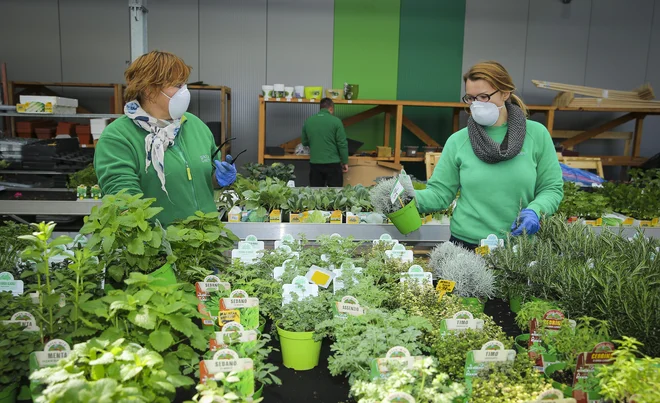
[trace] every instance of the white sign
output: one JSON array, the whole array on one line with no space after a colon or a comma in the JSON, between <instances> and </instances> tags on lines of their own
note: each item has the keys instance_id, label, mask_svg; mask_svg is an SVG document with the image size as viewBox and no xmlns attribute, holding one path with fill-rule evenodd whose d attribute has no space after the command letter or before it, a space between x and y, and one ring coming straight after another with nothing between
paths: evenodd
<instances>
[{"instance_id":1,"label":"white sign","mask_svg":"<svg viewBox=\"0 0 660 403\"><path fill-rule=\"evenodd\" d=\"M399 178L398 177L393 188L390 195L391 203L394 204L398 200L400 196L405 190L403 186L400 182Z\"/></svg>"},{"instance_id":2,"label":"white sign","mask_svg":"<svg viewBox=\"0 0 660 403\"><path fill-rule=\"evenodd\" d=\"M412 265L406 273L401 273L401 277L400 282L404 283L412 280L422 284L432 285L432 273L424 271L422 267L418 265Z\"/></svg>"},{"instance_id":3,"label":"white sign","mask_svg":"<svg viewBox=\"0 0 660 403\"><path fill-rule=\"evenodd\" d=\"M292 280L292 284L283 284L283 301L282 305L285 305L293 301L293 295L297 295L299 300L303 299L307 297L318 297L318 285L309 283L306 277L298 276Z\"/></svg>"},{"instance_id":4,"label":"white sign","mask_svg":"<svg viewBox=\"0 0 660 403\"><path fill-rule=\"evenodd\" d=\"M392 250L386 251L384 252L388 258L401 260L403 262L413 262L414 256L412 250L406 250L405 246L397 243L393 246Z\"/></svg>"},{"instance_id":5,"label":"white sign","mask_svg":"<svg viewBox=\"0 0 660 403\"><path fill-rule=\"evenodd\" d=\"M246 236L245 241L239 241L238 246L239 249L241 249L241 245L248 244L252 246L254 250L263 250L265 249L265 245L263 241L259 241L255 235L250 235Z\"/></svg>"},{"instance_id":6,"label":"white sign","mask_svg":"<svg viewBox=\"0 0 660 403\"><path fill-rule=\"evenodd\" d=\"M15 280L12 274L8 272L2 272L0 275L0 292L11 292L15 296L19 296L23 294L24 290L24 282L21 280Z\"/></svg>"}]
</instances>

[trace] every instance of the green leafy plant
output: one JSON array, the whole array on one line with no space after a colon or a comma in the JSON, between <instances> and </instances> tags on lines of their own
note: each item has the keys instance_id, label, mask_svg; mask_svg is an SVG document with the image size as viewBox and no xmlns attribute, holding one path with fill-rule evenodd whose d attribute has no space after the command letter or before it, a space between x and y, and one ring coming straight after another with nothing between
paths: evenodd
<instances>
[{"instance_id":1,"label":"green leafy plant","mask_svg":"<svg viewBox=\"0 0 660 403\"><path fill-rule=\"evenodd\" d=\"M574 216L591 220L601 218L603 214L610 211L610 202L609 198L600 193L583 191L579 186L571 182L564 182L564 196L556 213L569 217Z\"/></svg>"},{"instance_id":2,"label":"green leafy plant","mask_svg":"<svg viewBox=\"0 0 660 403\"><path fill-rule=\"evenodd\" d=\"M515 321L519 328L524 332L529 330L530 323L533 319L537 319L537 321L541 321L546 312L550 310L557 309L557 306L553 303L542 300L535 300L523 304L519 312L516 314Z\"/></svg>"},{"instance_id":3,"label":"green leafy plant","mask_svg":"<svg viewBox=\"0 0 660 403\"><path fill-rule=\"evenodd\" d=\"M256 403L261 402L263 398L254 399L241 393L239 387L241 380L237 372L224 373L224 372L215 373L213 378L209 378L204 384L200 384L196 386L197 393L193 398L192 402L206 403L230 401L232 402L243 403L251 402Z\"/></svg>"},{"instance_id":4,"label":"green leafy plant","mask_svg":"<svg viewBox=\"0 0 660 403\"><path fill-rule=\"evenodd\" d=\"M281 380L274 374L278 369L278 367L266 361L273 351L280 351L271 346L271 338L269 334L261 334L255 342L240 343L230 340L225 340L229 348L237 352L241 358L248 358L252 359L254 368L254 379L256 384L255 389L259 389L259 385L282 385Z\"/></svg>"},{"instance_id":5,"label":"green leafy plant","mask_svg":"<svg viewBox=\"0 0 660 403\"><path fill-rule=\"evenodd\" d=\"M168 372L163 359L158 353L129 342L124 339L118 339L113 342L100 339L93 339L85 343L75 345L70 355L60 361L54 366L38 370L31 375L31 379L40 381L47 385L41 396L37 398L36 403L44 403L58 401L77 402L100 401L126 401L169 402L174 396L177 387L193 386L194 380L175 372Z\"/></svg>"},{"instance_id":6,"label":"green leafy plant","mask_svg":"<svg viewBox=\"0 0 660 403\"><path fill-rule=\"evenodd\" d=\"M165 235L165 231L159 223L153 224L149 221L163 209L159 207L150 207L156 199L143 199L141 194L135 195L129 195L122 191L115 195L106 195L103 199L101 206L94 206L90 215L84 218L85 223L80 231L81 234L90 235L88 247L94 251L98 251L107 272L118 283L132 272L149 273L157 269L167 262L172 263L175 259Z\"/></svg>"},{"instance_id":7,"label":"green leafy plant","mask_svg":"<svg viewBox=\"0 0 660 403\"><path fill-rule=\"evenodd\" d=\"M431 357L426 357L420 361L416 361L411 369L404 368L395 362L387 364L392 367L387 377L369 381L358 380L351 388L351 395L355 397L358 403L380 403L389 395L394 392L404 392L414 397L415 401L420 403L447 402L457 401L464 396L465 389L463 385L459 383L451 382L446 374L438 372Z\"/></svg>"},{"instance_id":8,"label":"green leafy plant","mask_svg":"<svg viewBox=\"0 0 660 403\"><path fill-rule=\"evenodd\" d=\"M295 166L291 164L286 165L279 163L274 163L268 166L263 164L249 163L244 165L244 170L247 171L249 179L264 180L267 178L277 179L286 183L287 182L296 178L294 174Z\"/></svg>"},{"instance_id":9,"label":"green leafy plant","mask_svg":"<svg viewBox=\"0 0 660 403\"><path fill-rule=\"evenodd\" d=\"M223 253L230 250L239 239L220 222L218 213L214 212L208 213L196 212L193 216L171 225L167 228L166 237L171 246L172 251L177 258L176 264L177 278L183 282L193 283L197 281L201 281L208 275L212 274L214 269L218 269L229 264L229 260Z\"/></svg>"},{"instance_id":10,"label":"green leafy plant","mask_svg":"<svg viewBox=\"0 0 660 403\"><path fill-rule=\"evenodd\" d=\"M645 187L639 187L640 183L625 184L609 182L605 184L602 192L604 196L609 198L611 204L611 208L615 211L641 220L650 220L660 216L660 187L655 186Z\"/></svg>"},{"instance_id":11,"label":"green leafy plant","mask_svg":"<svg viewBox=\"0 0 660 403\"><path fill-rule=\"evenodd\" d=\"M29 374L29 354L42 348L38 332L25 331L22 325L12 323L6 324L0 322L0 334L2 334L2 340L0 340L0 391L13 385L21 385L26 381Z\"/></svg>"},{"instance_id":12,"label":"green leafy plant","mask_svg":"<svg viewBox=\"0 0 660 403\"><path fill-rule=\"evenodd\" d=\"M98 184L98 179L93 164L89 164L87 167L68 176L67 187L71 189L74 189L81 185L87 186L89 189L93 186Z\"/></svg>"},{"instance_id":13,"label":"green leafy plant","mask_svg":"<svg viewBox=\"0 0 660 403\"><path fill-rule=\"evenodd\" d=\"M29 244L25 241L18 238L23 235L28 235L32 233L29 225L19 224L9 221L4 221L0 227L0 272L11 272L15 279L19 279L19 273L17 270L17 265L20 252Z\"/></svg>"},{"instance_id":14,"label":"green leafy plant","mask_svg":"<svg viewBox=\"0 0 660 403\"><path fill-rule=\"evenodd\" d=\"M264 180L258 182L257 189L251 190L247 190L243 192L244 204L248 210L255 210L258 217L265 217L273 210L279 208L287 201L290 192L290 188L286 186L286 183L268 177Z\"/></svg>"},{"instance_id":15,"label":"green leafy plant","mask_svg":"<svg viewBox=\"0 0 660 403\"><path fill-rule=\"evenodd\" d=\"M305 194L299 191L292 191L291 194L286 201L281 205L282 209L287 211L291 213L300 213L309 210L308 205L308 199Z\"/></svg>"},{"instance_id":16,"label":"green leafy plant","mask_svg":"<svg viewBox=\"0 0 660 403\"><path fill-rule=\"evenodd\" d=\"M567 369L572 370L576 366L579 355L586 352L591 352L598 343L602 342L609 341L610 337L607 321L594 319L589 317L583 317L578 320L575 329L570 325L567 319L563 321L559 331L553 332L546 330L541 332L543 336L544 343L551 344L560 361L567 363Z\"/></svg>"},{"instance_id":17,"label":"green leafy plant","mask_svg":"<svg viewBox=\"0 0 660 403\"><path fill-rule=\"evenodd\" d=\"M280 317L277 326L284 330L292 332L310 332L314 331L318 323L331 318L332 317L329 293L320 293L318 297L307 297L300 300L295 294L292 301L282 307Z\"/></svg>"}]
</instances>

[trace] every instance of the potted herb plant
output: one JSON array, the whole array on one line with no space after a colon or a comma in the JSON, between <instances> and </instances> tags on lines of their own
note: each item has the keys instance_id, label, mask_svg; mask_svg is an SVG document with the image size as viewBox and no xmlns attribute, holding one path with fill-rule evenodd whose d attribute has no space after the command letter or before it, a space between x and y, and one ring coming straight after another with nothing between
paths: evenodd
<instances>
[{"instance_id":1,"label":"potted herb plant","mask_svg":"<svg viewBox=\"0 0 660 403\"><path fill-rule=\"evenodd\" d=\"M270 213L284 204L288 198L291 189L285 185L287 184L276 179L267 178L259 182L257 190L247 190L243 192L244 203L246 208L252 211L248 217L248 221L262 222L267 220Z\"/></svg>"},{"instance_id":2,"label":"potted herb plant","mask_svg":"<svg viewBox=\"0 0 660 403\"><path fill-rule=\"evenodd\" d=\"M416 230L421 226L422 222L414 199L415 195L413 189L403 189L403 193L392 203L391 196L395 186L401 185L398 180L407 180L404 178L405 172L398 178L392 178L384 180L376 184L370 191L372 205L375 211L386 215L403 235L407 234Z\"/></svg>"},{"instance_id":3,"label":"potted herb plant","mask_svg":"<svg viewBox=\"0 0 660 403\"><path fill-rule=\"evenodd\" d=\"M2 340L0 340L0 402L7 403L11 403L15 401L21 387L27 384L27 378L30 372L29 365L29 357L32 352L40 349L41 344L39 332L25 331L23 326L11 323L5 324L0 322L0 334L2 334Z\"/></svg>"},{"instance_id":4,"label":"potted herb plant","mask_svg":"<svg viewBox=\"0 0 660 403\"><path fill-rule=\"evenodd\" d=\"M541 321L546 312L557 308L556 304L551 303L547 301L537 299L523 304L520 309L515 318L516 323L523 333L515 338L516 342L516 348L520 353L528 351L528 344L531 334L523 332L529 332L530 322L534 319Z\"/></svg>"}]
</instances>

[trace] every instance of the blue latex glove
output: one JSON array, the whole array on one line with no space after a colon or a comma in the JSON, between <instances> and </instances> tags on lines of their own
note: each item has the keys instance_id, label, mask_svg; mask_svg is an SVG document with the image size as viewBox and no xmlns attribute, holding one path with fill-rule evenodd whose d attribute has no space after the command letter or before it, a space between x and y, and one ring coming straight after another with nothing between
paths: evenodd
<instances>
[{"instance_id":1,"label":"blue latex glove","mask_svg":"<svg viewBox=\"0 0 660 403\"><path fill-rule=\"evenodd\" d=\"M524 231L529 235L534 234L540 230L539 218L534 210L528 209L523 209L520 214L516 220L512 225L511 230L511 236L517 236L522 235Z\"/></svg>"},{"instance_id":2,"label":"blue latex glove","mask_svg":"<svg viewBox=\"0 0 660 403\"><path fill-rule=\"evenodd\" d=\"M214 160L214 163L216 167L215 176L217 181L220 186L224 187L229 186L234 183L236 179L237 171L235 167L232 163L233 159L231 155L226 155L225 161Z\"/></svg>"}]
</instances>

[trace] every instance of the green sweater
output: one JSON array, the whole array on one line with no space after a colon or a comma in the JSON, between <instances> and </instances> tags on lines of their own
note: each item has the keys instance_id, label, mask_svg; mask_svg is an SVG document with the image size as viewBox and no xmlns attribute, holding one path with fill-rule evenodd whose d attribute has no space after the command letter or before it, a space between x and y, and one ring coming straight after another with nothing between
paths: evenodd
<instances>
[{"instance_id":1,"label":"green sweater","mask_svg":"<svg viewBox=\"0 0 660 403\"><path fill-rule=\"evenodd\" d=\"M478 159L473 151L466 128L455 133L447 140L439 161L427 185L427 189L415 192L420 212L432 212L445 210L452 202L460 188L460 193L451 222L451 234L466 242L477 244L491 233L501 238L509 231L521 208L534 210L540 218L542 214L554 214L563 197L563 186L562 173L550 134L542 124L527 120L527 131L522 150L517 156L509 160L494 164L488 164ZM500 126L486 128L487 133L494 141L501 143L507 131L507 124Z\"/></svg>"},{"instance_id":2,"label":"green sweater","mask_svg":"<svg viewBox=\"0 0 660 403\"><path fill-rule=\"evenodd\" d=\"M342 121L338 118L334 116L326 109L322 109L319 113L308 118L304 124L302 131L302 145L310 147L310 163L315 164L330 164L335 163L348 164L348 145L344 128Z\"/></svg>"},{"instance_id":3,"label":"green sweater","mask_svg":"<svg viewBox=\"0 0 660 403\"><path fill-rule=\"evenodd\" d=\"M144 194L144 198L156 198L154 205L164 209L156 217L164 227L176 220L187 218L199 210L206 213L217 211L214 199L213 167L210 157L216 148L213 136L208 127L196 116L186 113L179 133L175 139L174 144L166 149L164 161L167 195L161 188L160 181L152 165L145 173L145 139L147 132L136 125L126 116L122 116L106 127L96 147L94 165L102 192L106 194L115 194L124 189L130 194Z\"/></svg>"}]
</instances>

